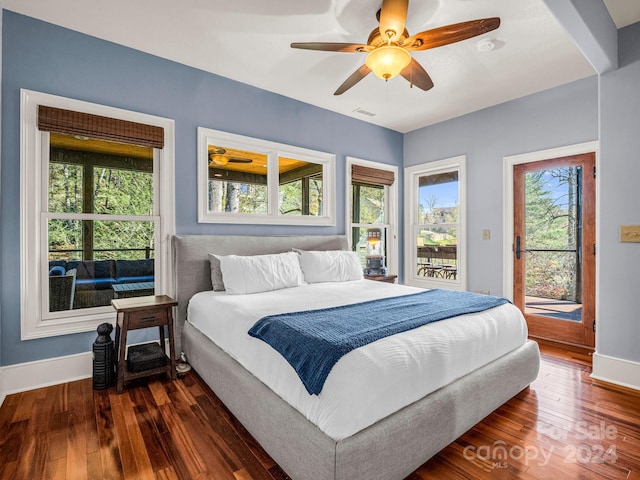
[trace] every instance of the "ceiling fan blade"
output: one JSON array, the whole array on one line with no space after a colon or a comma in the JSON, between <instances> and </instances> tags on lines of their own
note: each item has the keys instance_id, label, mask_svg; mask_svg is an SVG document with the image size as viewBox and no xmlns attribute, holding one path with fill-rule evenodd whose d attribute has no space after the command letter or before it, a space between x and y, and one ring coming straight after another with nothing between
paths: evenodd
<instances>
[{"instance_id":1,"label":"ceiling fan blade","mask_svg":"<svg viewBox=\"0 0 640 480\"><path fill-rule=\"evenodd\" d=\"M214 155L210 157L210 161L208 166L211 168L219 168L224 166L230 163L238 163L247 164L252 163L251 159L239 157L229 157L221 155Z\"/></svg>"},{"instance_id":2,"label":"ceiling fan blade","mask_svg":"<svg viewBox=\"0 0 640 480\"><path fill-rule=\"evenodd\" d=\"M357 70L348 78L344 81L342 85L334 92L334 95L340 95L355 85L361 80L368 75L371 71L367 65L363 65Z\"/></svg>"},{"instance_id":3,"label":"ceiling fan blade","mask_svg":"<svg viewBox=\"0 0 640 480\"><path fill-rule=\"evenodd\" d=\"M430 89L434 86L433 82L429 75L424 69L413 57L411 62L408 66L403 69L400 75L412 84L416 86L421 89L426 91Z\"/></svg>"},{"instance_id":4,"label":"ceiling fan blade","mask_svg":"<svg viewBox=\"0 0 640 480\"><path fill-rule=\"evenodd\" d=\"M500 26L500 17L492 17L490 18L481 19L454 24L425 31L412 36L407 39L403 42L402 46L411 51L430 49L454 43L486 33L496 29Z\"/></svg>"},{"instance_id":5,"label":"ceiling fan blade","mask_svg":"<svg viewBox=\"0 0 640 480\"><path fill-rule=\"evenodd\" d=\"M303 42L301 43L291 43L291 48L325 51L342 52L349 52L354 53L370 51L374 47L362 44L340 43L318 42Z\"/></svg>"},{"instance_id":6,"label":"ceiling fan blade","mask_svg":"<svg viewBox=\"0 0 640 480\"><path fill-rule=\"evenodd\" d=\"M383 40L388 41L398 42L405 29L408 7L408 0L383 0L380 15L380 25L379 30Z\"/></svg>"}]
</instances>

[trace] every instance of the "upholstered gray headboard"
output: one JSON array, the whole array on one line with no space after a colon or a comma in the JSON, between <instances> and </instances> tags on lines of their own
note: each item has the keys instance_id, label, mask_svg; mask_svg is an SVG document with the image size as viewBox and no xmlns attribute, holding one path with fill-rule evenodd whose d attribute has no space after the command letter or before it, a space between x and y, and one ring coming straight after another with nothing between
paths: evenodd
<instances>
[{"instance_id":1,"label":"upholstered gray headboard","mask_svg":"<svg viewBox=\"0 0 640 480\"><path fill-rule=\"evenodd\" d=\"M181 353L182 337L182 330L186 317L189 299L196 293L212 289L209 260L207 254L212 253L223 255L235 254L240 255L254 255L285 252L295 247L306 250L344 250L348 248L348 240L344 235L302 236L250 236L228 235L185 235L173 237L173 244L176 299L178 303L177 312L175 320L175 331L176 353Z\"/></svg>"}]
</instances>

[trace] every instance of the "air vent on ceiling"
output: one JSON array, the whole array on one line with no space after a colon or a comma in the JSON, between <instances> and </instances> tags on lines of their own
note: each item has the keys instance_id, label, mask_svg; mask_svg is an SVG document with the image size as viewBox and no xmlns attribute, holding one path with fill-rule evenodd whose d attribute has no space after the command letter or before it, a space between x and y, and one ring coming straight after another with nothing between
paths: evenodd
<instances>
[{"instance_id":1,"label":"air vent on ceiling","mask_svg":"<svg viewBox=\"0 0 640 480\"><path fill-rule=\"evenodd\" d=\"M358 108L355 109L354 112L371 117L375 116L376 114L362 109L358 107Z\"/></svg>"}]
</instances>

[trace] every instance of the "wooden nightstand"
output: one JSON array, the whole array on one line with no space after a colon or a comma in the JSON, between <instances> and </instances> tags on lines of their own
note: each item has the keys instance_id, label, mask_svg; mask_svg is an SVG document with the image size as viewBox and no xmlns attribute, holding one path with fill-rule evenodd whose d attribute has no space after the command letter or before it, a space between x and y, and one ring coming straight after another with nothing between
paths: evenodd
<instances>
[{"instance_id":1,"label":"wooden nightstand","mask_svg":"<svg viewBox=\"0 0 640 480\"><path fill-rule=\"evenodd\" d=\"M364 278L369 280L380 281L388 283L395 283L398 275L394 275L390 274L388 275L364 275Z\"/></svg>"},{"instance_id":2,"label":"wooden nightstand","mask_svg":"<svg viewBox=\"0 0 640 480\"><path fill-rule=\"evenodd\" d=\"M170 378L176 379L175 351L173 327L173 315L172 310L178 303L173 299L164 295L159 296L150 296L114 299L110 301L117 312L117 318L115 338L115 353L117 360L116 368L117 372L117 392L121 393L124 385L127 381L166 372ZM160 344L163 350L165 346L165 325L168 329L169 349L169 357L163 366L136 372L130 372L127 367L125 356L127 349L127 333L131 330L153 327L159 327L160 337Z\"/></svg>"}]
</instances>

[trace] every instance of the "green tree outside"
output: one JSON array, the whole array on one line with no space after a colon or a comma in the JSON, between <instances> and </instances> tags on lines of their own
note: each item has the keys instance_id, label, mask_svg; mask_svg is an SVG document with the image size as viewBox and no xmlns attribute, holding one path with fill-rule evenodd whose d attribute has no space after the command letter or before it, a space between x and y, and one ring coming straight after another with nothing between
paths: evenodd
<instances>
[{"instance_id":1,"label":"green tree outside","mask_svg":"<svg viewBox=\"0 0 640 480\"><path fill-rule=\"evenodd\" d=\"M525 295L530 296L576 301L576 263L577 213L576 202L578 194L577 187L577 176L579 172L574 166L528 173L525 177L525 249L530 250L544 250L525 253L526 276Z\"/></svg>"},{"instance_id":2,"label":"green tree outside","mask_svg":"<svg viewBox=\"0 0 640 480\"><path fill-rule=\"evenodd\" d=\"M92 166L89 162L79 163L63 163L58 161L50 163L49 174L49 213L87 213L111 215L153 216L153 174L149 172ZM74 219L53 219L48 222L50 258L83 259L83 237L93 232L93 259L141 259L149 255L153 258L154 242L154 223L150 221L96 220L91 221ZM92 191L88 197L84 195L84 176L93 174Z\"/></svg>"}]
</instances>

